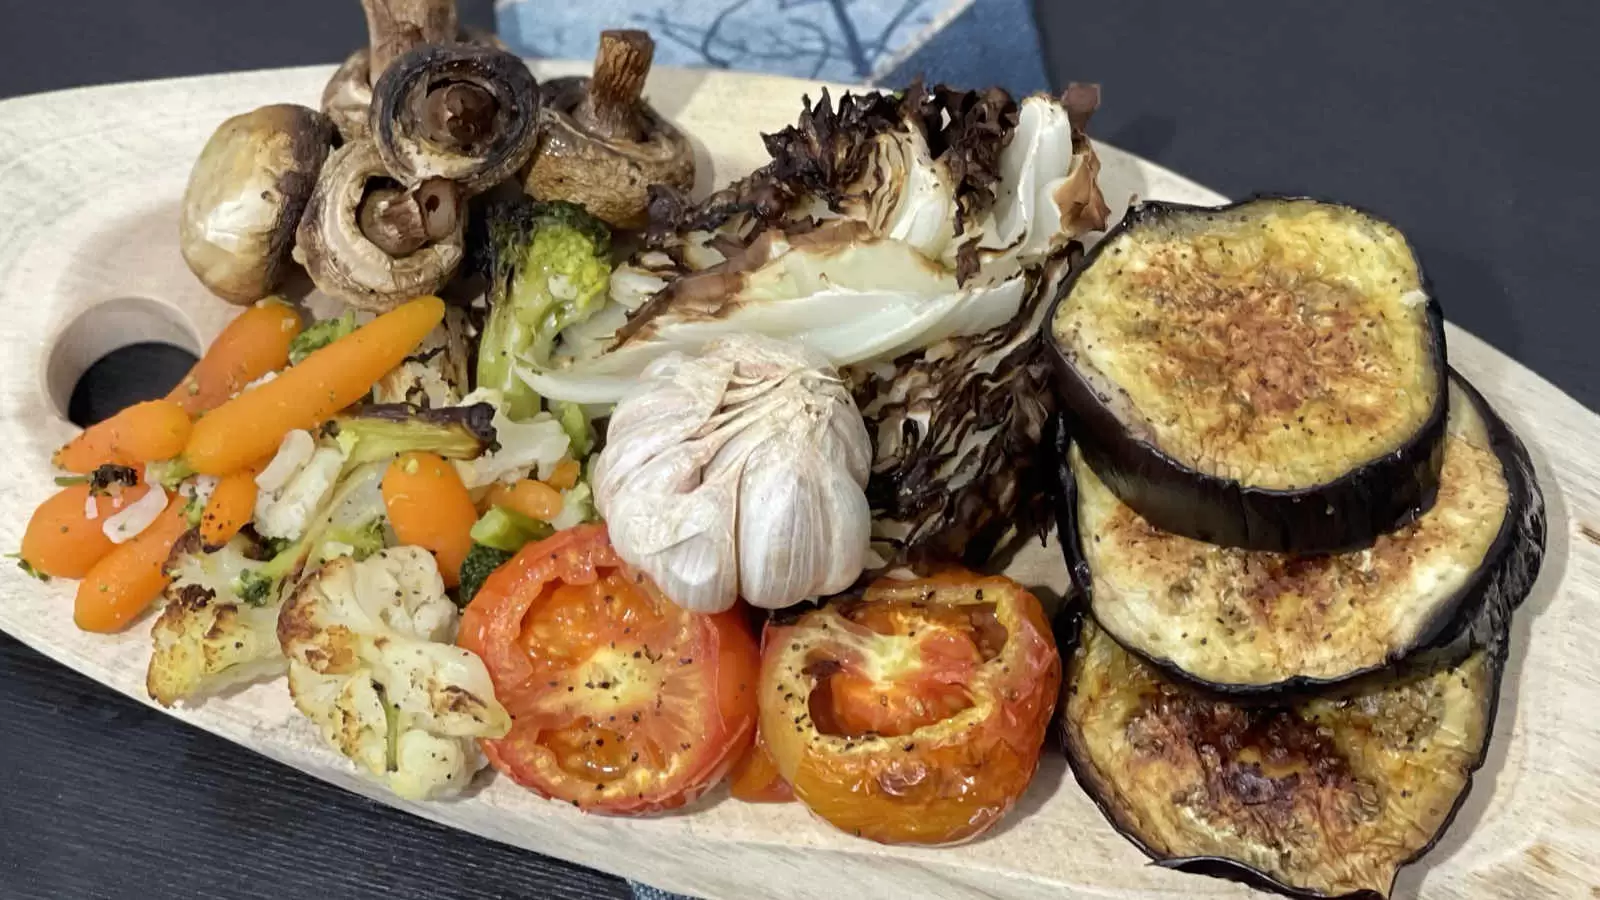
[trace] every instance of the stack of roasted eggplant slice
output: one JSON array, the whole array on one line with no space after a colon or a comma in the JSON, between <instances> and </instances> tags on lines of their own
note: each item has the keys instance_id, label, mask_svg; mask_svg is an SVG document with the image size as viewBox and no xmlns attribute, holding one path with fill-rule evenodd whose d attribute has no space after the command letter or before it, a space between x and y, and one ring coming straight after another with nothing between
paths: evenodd
<instances>
[{"instance_id":1,"label":"stack of roasted eggplant slice","mask_svg":"<svg viewBox=\"0 0 1600 900\"><path fill-rule=\"evenodd\" d=\"M1218 209L1143 203L1108 234L1063 288L1049 322L1064 417L1058 436L1062 543L1080 598L1065 614L1064 742L1078 780L1119 830L1160 863L1308 897L1385 896L1400 866L1424 853L1447 827L1485 754L1507 651L1509 619L1536 579L1544 544L1544 504L1524 448L1478 392L1447 365L1441 312L1412 250L1395 227L1351 207L1306 199L1262 197Z\"/></svg>"}]
</instances>

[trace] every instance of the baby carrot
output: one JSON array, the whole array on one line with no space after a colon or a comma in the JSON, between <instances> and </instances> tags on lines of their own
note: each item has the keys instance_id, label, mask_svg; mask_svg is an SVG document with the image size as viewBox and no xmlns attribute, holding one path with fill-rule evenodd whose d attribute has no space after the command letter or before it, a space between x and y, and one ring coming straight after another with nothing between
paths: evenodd
<instances>
[{"instance_id":1,"label":"baby carrot","mask_svg":"<svg viewBox=\"0 0 1600 900\"><path fill-rule=\"evenodd\" d=\"M287 365L290 345L302 328L300 315L282 303L269 301L244 310L223 329L202 357L166 398L179 404L192 416L220 405L252 381Z\"/></svg>"},{"instance_id":2,"label":"baby carrot","mask_svg":"<svg viewBox=\"0 0 1600 900\"><path fill-rule=\"evenodd\" d=\"M188 528L183 501L174 497L156 521L132 539L118 546L96 563L79 584L75 600L74 621L79 628L87 631L109 633L122 629L157 599L170 581L165 569L173 545Z\"/></svg>"},{"instance_id":3,"label":"baby carrot","mask_svg":"<svg viewBox=\"0 0 1600 900\"><path fill-rule=\"evenodd\" d=\"M221 476L238 471L256 460L272 456L285 434L296 429L311 429L366 395L377 380L402 362L442 320L445 308L440 298L428 296L412 300L312 354L271 381L223 403L197 421L183 455L196 472Z\"/></svg>"},{"instance_id":4,"label":"baby carrot","mask_svg":"<svg viewBox=\"0 0 1600 900\"><path fill-rule=\"evenodd\" d=\"M471 498L454 467L433 453L407 453L390 464L382 481L381 490L390 524L401 544L421 546L434 553L446 585L455 586L459 581L459 569L471 547L470 530L478 517Z\"/></svg>"},{"instance_id":5,"label":"baby carrot","mask_svg":"<svg viewBox=\"0 0 1600 900\"><path fill-rule=\"evenodd\" d=\"M558 490L568 490L574 487L577 483L581 474L581 468L578 462L570 458L565 458L556 464L545 483Z\"/></svg>"},{"instance_id":6,"label":"baby carrot","mask_svg":"<svg viewBox=\"0 0 1600 900\"><path fill-rule=\"evenodd\" d=\"M252 517L257 496L256 477L262 467L258 465L221 477L203 509L199 531L203 547L209 550L221 547L231 540Z\"/></svg>"},{"instance_id":7,"label":"baby carrot","mask_svg":"<svg viewBox=\"0 0 1600 900\"><path fill-rule=\"evenodd\" d=\"M563 503L560 493L548 484L532 479L523 479L508 487L498 485L491 490L490 504L507 508L535 519L548 522L554 520L560 513Z\"/></svg>"},{"instance_id":8,"label":"baby carrot","mask_svg":"<svg viewBox=\"0 0 1600 900\"><path fill-rule=\"evenodd\" d=\"M169 400L161 399L136 404L88 428L55 453L53 461L57 467L75 473L85 474L104 464L134 465L176 457L184 448L192 433L190 419L181 406Z\"/></svg>"},{"instance_id":9,"label":"baby carrot","mask_svg":"<svg viewBox=\"0 0 1600 900\"><path fill-rule=\"evenodd\" d=\"M124 488L115 502L111 496L95 497L96 517L92 519L85 516L91 490L86 483L64 489L43 502L34 512L27 526L22 542L20 556L34 569L50 576L77 579L83 578L95 564L111 552L115 545L105 535L102 527L105 519L143 496L149 488L142 484Z\"/></svg>"}]
</instances>

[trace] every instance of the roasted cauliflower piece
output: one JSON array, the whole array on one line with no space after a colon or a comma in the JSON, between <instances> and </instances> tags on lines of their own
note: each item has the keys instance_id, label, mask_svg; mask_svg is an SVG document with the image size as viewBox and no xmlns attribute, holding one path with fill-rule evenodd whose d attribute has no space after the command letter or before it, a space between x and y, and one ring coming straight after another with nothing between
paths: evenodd
<instances>
[{"instance_id":1,"label":"roasted cauliflower piece","mask_svg":"<svg viewBox=\"0 0 1600 900\"><path fill-rule=\"evenodd\" d=\"M191 531L175 546L169 569L174 578L165 593L166 606L152 628L152 653L147 672L146 688L152 699L165 706L214 694L233 686L280 674L287 665L276 637L277 603L250 604L241 599L237 589L244 572L263 565L251 557L260 550L248 539L240 535L211 553L202 552L198 532Z\"/></svg>"},{"instance_id":2,"label":"roasted cauliflower piece","mask_svg":"<svg viewBox=\"0 0 1600 900\"><path fill-rule=\"evenodd\" d=\"M479 657L451 644L458 617L431 555L418 547L399 547L380 552L360 562L347 557L332 559L300 584L279 615L277 631L282 650L289 659L289 689L298 709L319 725L326 740L360 767L406 799L435 799L459 793L482 764L475 740L505 736L511 726L510 716L496 700L488 673Z\"/></svg>"}]
</instances>

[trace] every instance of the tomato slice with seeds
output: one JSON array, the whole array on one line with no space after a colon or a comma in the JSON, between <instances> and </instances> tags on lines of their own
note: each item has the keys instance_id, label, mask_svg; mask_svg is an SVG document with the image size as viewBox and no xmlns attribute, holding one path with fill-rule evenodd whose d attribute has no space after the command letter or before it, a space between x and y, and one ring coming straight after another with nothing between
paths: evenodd
<instances>
[{"instance_id":1,"label":"tomato slice with seeds","mask_svg":"<svg viewBox=\"0 0 1600 900\"><path fill-rule=\"evenodd\" d=\"M458 643L484 659L500 701L514 718L508 736L481 744L495 768L539 794L600 813L635 815L674 809L693 800L719 781L752 743L755 727L759 652L741 612L699 615L675 607L645 576L631 572L612 549L603 524L573 528L526 548L487 579L462 617Z\"/></svg>"},{"instance_id":2,"label":"tomato slice with seeds","mask_svg":"<svg viewBox=\"0 0 1600 900\"><path fill-rule=\"evenodd\" d=\"M1036 769L1061 680L1061 665L1044 610L1035 596L1010 579L953 571L932 578L876 581L861 597L836 600L788 625L767 627L763 642L760 733L778 776L815 814L846 831L884 843L944 844L971 838L994 826L1024 792Z\"/></svg>"}]
</instances>

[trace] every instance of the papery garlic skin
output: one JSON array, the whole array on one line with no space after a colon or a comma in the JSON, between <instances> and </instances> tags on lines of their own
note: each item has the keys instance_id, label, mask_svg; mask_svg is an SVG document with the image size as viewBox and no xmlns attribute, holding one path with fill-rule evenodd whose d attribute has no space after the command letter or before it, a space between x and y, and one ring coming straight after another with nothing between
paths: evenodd
<instances>
[{"instance_id":1,"label":"papery garlic skin","mask_svg":"<svg viewBox=\"0 0 1600 900\"><path fill-rule=\"evenodd\" d=\"M848 588L862 572L870 537L870 512L864 492L871 460L870 438L849 392L824 357L800 345L753 335L734 335L712 342L698 359L675 353L656 360L643 372L638 387L615 408L593 478L596 505L608 524L611 542L624 561L648 574L672 601L694 612L728 610L740 596L754 606L775 609Z\"/></svg>"}]
</instances>

